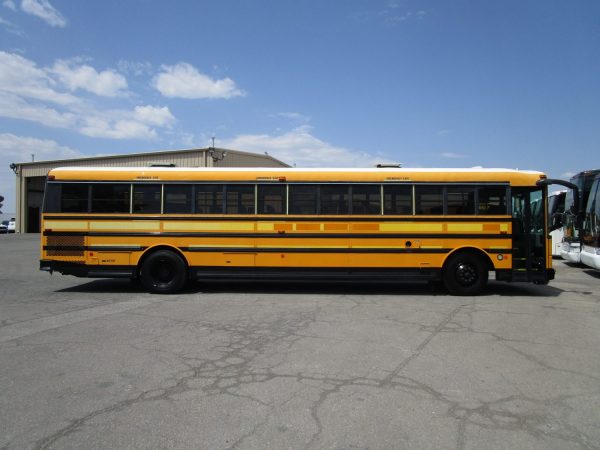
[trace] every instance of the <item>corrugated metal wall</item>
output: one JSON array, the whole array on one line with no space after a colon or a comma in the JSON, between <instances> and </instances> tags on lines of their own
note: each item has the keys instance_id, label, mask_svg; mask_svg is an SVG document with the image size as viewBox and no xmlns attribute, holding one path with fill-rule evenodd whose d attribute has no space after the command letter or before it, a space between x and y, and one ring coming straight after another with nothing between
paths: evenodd
<instances>
[{"instance_id":1,"label":"corrugated metal wall","mask_svg":"<svg viewBox=\"0 0 600 450\"><path fill-rule=\"evenodd\" d=\"M216 155L220 156L223 152L227 152L225 159L214 162L212 158L206 154L209 149L201 149L197 150L190 150L136 154L130 155L118 155L105 157L33 163L25 163L21 165L22 177L46 176L50 169L57 167L76 166L130 167L135 166L148 166L153 163L174 164L179 167L203 167L207 166L224 167L288 167L288 165L267 155L255 154L232 150L222 149L216 149Z\"/></svg>"},{"instance_id":2,"label":"corrugated metal wall","mask_svg":"<svg viewBox=\"0 0 600 450\"><path fill-rule=\"evenodd\" d=\"M27 190L27 179L33 177L45 177L51 169L58 167L75 166L129 167L136 166L144 167L153 164L174 164L179 167L289 167L288 165L266 154L262 155L227 149L214 149L215 156L221 157L225 151L227 156L214 162L208 148L201 149L120 155L103 157L18 164L20 171L16 179L17 196L16 201L17 232L26 232L26 212L28 207L27 202L28 195Z\"/></svg>"}]
</instances>

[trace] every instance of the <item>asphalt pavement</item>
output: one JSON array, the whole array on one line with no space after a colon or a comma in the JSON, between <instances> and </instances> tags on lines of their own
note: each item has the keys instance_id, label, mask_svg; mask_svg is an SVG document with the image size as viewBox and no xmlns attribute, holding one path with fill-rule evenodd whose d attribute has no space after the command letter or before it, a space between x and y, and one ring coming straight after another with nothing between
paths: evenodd
<instances>
[{"instance_id":1,"label":"asphalt pavement","mask_svg":"<svg viewBox=\"0 0 600 450\"><path fill-rule=\"evenodd\" d=\"M165 296L148 294L127 280L92 280L39 272L39 235L0 235L0 449L104 449L108 448L227 449L600 449L600 273L555 261L557 278L547 286L492 281L483 296L454 298L438 287L425 284L356 285L352 284L218 283L194 284L180 295Z\"/></svg>"}]
</instances>

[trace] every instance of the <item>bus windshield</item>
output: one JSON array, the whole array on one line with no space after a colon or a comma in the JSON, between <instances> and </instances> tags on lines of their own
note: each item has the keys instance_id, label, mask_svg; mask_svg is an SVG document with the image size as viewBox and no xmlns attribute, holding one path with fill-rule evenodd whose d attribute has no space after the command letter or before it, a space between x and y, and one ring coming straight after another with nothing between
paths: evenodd
<instances>
[{"instance_id":1,"label":"bus windshield","mask_svg":"<svg viewBox=\"0 0 600 450\"><path fill-rule=\"evenodd\" d=\"M597 177L594 182L591 188L586 207L582 238L584 243L591 246L596 247L600 247L600 177Z\"/></svg>"}]
</instances>

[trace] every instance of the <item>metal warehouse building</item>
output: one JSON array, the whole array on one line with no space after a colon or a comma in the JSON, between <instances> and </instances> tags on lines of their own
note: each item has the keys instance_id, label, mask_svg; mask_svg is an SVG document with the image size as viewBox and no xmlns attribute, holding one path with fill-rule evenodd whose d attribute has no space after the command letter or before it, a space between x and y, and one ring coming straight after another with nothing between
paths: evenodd
<instances>
[{"instance_id":1,"label":"metal warehouse building","mask_svg":"<svg viewBox=\"0 0 600 450\"><path fill-rule=\"evenodd\" d=\"M10 164L16 175L16 232L39 233L40 215L47 173L52 169L57 167L74 166L130 167L138 166L171 165L178 167L288 167L290 166L266 154L263 155L228 149L210 147L200 149L154 152L75 159Z\"/></svg>"}]
</instances>

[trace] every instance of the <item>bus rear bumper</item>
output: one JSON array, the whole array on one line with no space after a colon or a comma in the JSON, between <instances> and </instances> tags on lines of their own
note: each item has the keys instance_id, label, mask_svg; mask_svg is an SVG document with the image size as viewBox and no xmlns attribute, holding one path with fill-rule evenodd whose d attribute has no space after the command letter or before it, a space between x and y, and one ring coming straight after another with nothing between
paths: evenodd
<instances>
[{"instance_id":1,"label":"bus rear bumper","mask_svg":"<svg viewBox=\"0 0 600 450\"><path fill-rule=\"evenodd\" d=\"M48 273L58 272L64 275L72 275L77 277L98 278L132 278L135 274L135 266L93 266L80 263L50 260L40 260L40 270L50 272Z\"/></svg>"}]
</instances>

